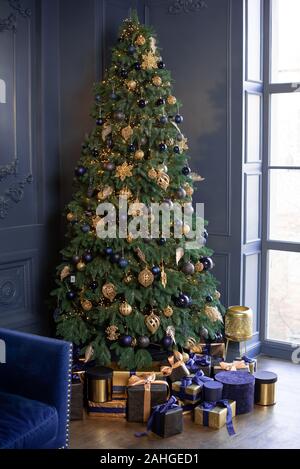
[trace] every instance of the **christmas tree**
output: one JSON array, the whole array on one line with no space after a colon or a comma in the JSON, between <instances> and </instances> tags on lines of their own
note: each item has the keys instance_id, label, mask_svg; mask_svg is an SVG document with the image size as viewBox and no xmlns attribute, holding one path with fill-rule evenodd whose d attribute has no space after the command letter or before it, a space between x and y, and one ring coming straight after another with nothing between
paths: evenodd
<instances>
[{"instance_id":1,"label":"christmas tree","mask_svg":"<svg viewBox=\"0 0 300 469\"><path fill-rule=\"evenodd\" d=\"M66 210L68 246L62 251L63 259L57 270L57 287L53 293L57 300L55 315L58 335L81 347L83 354L88 346L100 364L109 364L114 356L122 369L145 368L151 366L152 357L150 351L153 343L165 350L192 348L200 341L214 340L221 336L224 313L216 287L217 283L210 271L213 267L212 252L206 247L207 231L203 228L200 241L191 249L187 249L188 236L197 221L192 204L193 182L197 178L188 165L188 143L180 128L183 118L179 112L180 104L172 92L171 78L157 48L155 35L151 29L139 23L137 17L133 16L123 22L117 45L112 51L112 61L103 81L95 85L95 101L92 112L95 127L82 145L81 157L75 170L75 193ZM161 204L162 209L173 214L168 222L161 226L162 212L154 214L153 203ZM172 210L175 205L193 218L189 225ZM152 225L158 222L159 229L154 236ZM129 208L121 211L121 205L126 202ZM129 228L124 230L124 223L128 217ZM166 228L171 228L170 235L165 233ZM122 234L118 229L123 225Z\"/></svg>"}]
</instances>

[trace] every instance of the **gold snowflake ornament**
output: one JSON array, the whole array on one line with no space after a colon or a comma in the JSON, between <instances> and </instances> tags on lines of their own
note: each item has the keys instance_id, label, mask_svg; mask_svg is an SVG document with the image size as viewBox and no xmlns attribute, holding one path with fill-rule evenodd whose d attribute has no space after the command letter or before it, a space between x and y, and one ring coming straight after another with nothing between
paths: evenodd
<instances>
[{"instance_id":1,"label":"gold snowflake ornament","mask_svg":"<svg viewBox=\"0 0 300 469\"><path fill-rule=\"evenodd\" d=\"M121 165L117 166L116 171L116 175L114 176L118 178L122 181L124 181L127 177L131 177L132 175L132 173L133 165L130 165L126 162L125 162Z\"/></svg>"},{"instance_id":2,"label":"gold snowflake ornament","mask_svg":"<svg viewBox=\"0 0 300 469\"><path fill-rule=\"evenodd\" d=\"M157 67L157 57L150 51L145 54L143 54L142 58L143 60L141 65L142 69L146 70L147 69L156 69Z\"/></svg>"}]
</instances>

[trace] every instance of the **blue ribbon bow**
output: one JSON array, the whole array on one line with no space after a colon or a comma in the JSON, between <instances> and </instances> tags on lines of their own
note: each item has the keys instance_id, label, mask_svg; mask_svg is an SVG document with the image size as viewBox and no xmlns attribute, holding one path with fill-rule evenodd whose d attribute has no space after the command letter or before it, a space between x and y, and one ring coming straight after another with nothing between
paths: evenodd
<instances>
[{"instance_id":1,"label":"blue ribbon bow","mask_svg":"<svg viewBox=\"0 0 300 469\"><path fill-rule=\"evenodd\" d=\"M189 360L186 362L186 366L191 370L189 371L196 372L199 368L199 366L205 367L203 366L209 366L211 363L210 357L207 355L199 356L201 355L193 354L193 352L190 356Z\"/></svg>"},{"instance_id":2,"label":"blue ribbon bow","mask_svg":"<svg viewBox=\"0 0 300 469\"><path fill-rule=\"evenodd\" d=\"M163 404L155 406L149 419L148 419L146 432L139 432L135 433L135 436L138 437L145 436L152 430L154 422L155 417L159 414L164 414L169 410L181 407L177 404L177 400L175 396L171 396L167 402Z\"/></svg>"},{"instance_id":3,"label":"blue ribbon bow","mask_svg":"<svg viewBox=\"0 0 300 469\"><path fill-rule=\"evenodd\" d=\"M226 407L227 411L226 420L226 424L227 430L229 435L232 436L236 433L235 432L232 420L232 410L229 402L227 399L223 399L215 402L206 402L206 401L202 403L203 413L203 425L205 426L209 426L209 413L213 408L217 406Z\"/></svg>"},{"instance_id":4,"label":"blue ribbon bow","mask_svg":"<svg viewBox=\"0 0 300 469\"><path fill-rule=\"evenodd\" d=\"M242 358L242 361L243 359L245 363L255 363L255 359L253 359L247 356L248 355L244 355L240 358Z\"/></svg>"}]
</instances>

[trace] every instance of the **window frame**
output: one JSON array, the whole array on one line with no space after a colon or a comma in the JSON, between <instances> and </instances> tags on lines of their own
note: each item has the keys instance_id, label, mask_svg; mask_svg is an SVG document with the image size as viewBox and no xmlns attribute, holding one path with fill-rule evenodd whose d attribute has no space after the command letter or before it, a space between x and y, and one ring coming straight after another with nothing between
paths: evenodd
<instances>
[{"instance_id":1,"label":"window frame","mask_svg":"<svg viewBox=\"0 0 300 469\"><path fill-rule=\"evenodd\" d=\"M277 251L296 252L300 252L300 243L291 241L275 240L269 238L270 219L270 169L285 169L298 171L300 167L296 166L272 165L270 163L271 123L271 95L278 93L290 93L295 92L295 88L292 83L271 83L271 76L272 24L272 0L264 0L263 31L263 82L264 86L263 99L262 159L262 226L261 253L262 259L261 272L262 276L261 295L261 322L260 326L262 345L262 352L268 354L284 358L290 358L291 354L291 343L268 338L268 294L269 274L268 270L269 256L269 251L273 250Z\"/></svg>"}]
</instances>

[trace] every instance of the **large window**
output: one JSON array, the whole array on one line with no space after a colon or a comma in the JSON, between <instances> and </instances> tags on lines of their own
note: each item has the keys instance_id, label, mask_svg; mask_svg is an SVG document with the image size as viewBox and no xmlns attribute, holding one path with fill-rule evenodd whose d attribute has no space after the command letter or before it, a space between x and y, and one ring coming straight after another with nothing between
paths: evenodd
<instances>
[{"instance_id":1,"label":"large window","mask_svg":"<svg viewBox=\"0 0 300 469\"><path fill-rule=\"evenodd\" d=\"M289 343L300 337L300 91L300 30L299 26L300 0L268 0L269 30L266 35L264 74L265 94L265 146L264 183L265 205L263 239L263 256L266 278L266 318L265 340Z\"/></svg>"}]
</instances>

